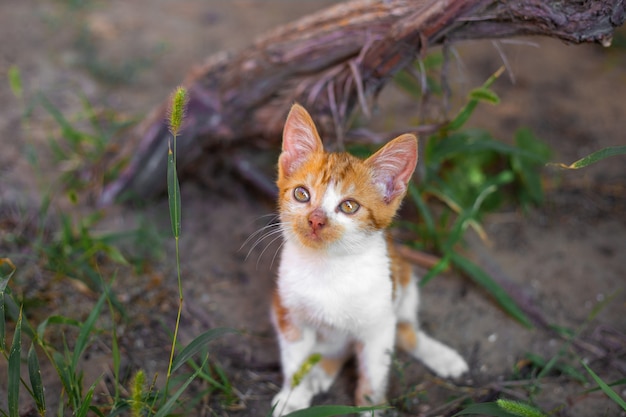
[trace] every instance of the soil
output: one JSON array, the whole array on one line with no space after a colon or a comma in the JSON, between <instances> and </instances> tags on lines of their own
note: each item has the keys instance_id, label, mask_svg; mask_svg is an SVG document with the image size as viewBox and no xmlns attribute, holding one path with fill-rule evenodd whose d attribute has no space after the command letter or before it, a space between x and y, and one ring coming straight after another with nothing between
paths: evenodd
<instances>
[{"instance_id":1,"label":"soil","mask_svg":"<svg viewBox=\"0 0 626 417\"><path fill-rule=\"evenodd\" d=\"M35 99L42 93L72 122L84 114L83 96L99 111L112 110L122 118L141 117L164 100L192 66L215 52L244 47L262 32L334 3L330 1L239 0L230 2L193 0L77 1L69 2L25 0L0 7L0 72L5 79L9 67L16 64L23 80L24 98L17 100L6 82L0 83L0 257L10 256L19 269L11 285L24 298L39 301L27 310L34 322L54 313L85 319L98 295L75 280L51 275L27 244L15 244L16 236L34 242L41 198L65 167L54 162L47 141L60 134L57 124ZM582 330L564 362L579 368L578 357L586 361L606 382L626 377L626 165L624 157L614 157L579 172L545 169L546 204L526 213L511 208L486 218L487 244L471 236L469 250L475 260L500 278L552 327L525 328L508 316L475 283L456 273L443 274L422 289L421 323L431 334L457 348L470 362L471 373L455 383L440 380L402 354L395 356L389 397L398 408L392 415L440 415L451 411L450 399L463 396L479 401L524 392L509 381L529 378L527 353L552 358L567 342L550 328ZM230 402L222 395L205 396L197 415L264 416L281 381L277 348L267 312L275 275L278 241L245 241L268 222L275 205L230 175L220 175L219 180L182 183L183 218L180 245L184 299L180 338L183 345L211 327L233 327L241 333L220 338L210 345L211 358L222 368L234 388L235 400ZM599 148L624 144L623 123L626 118L626 56L623 46L606 49L595 45L572 46L548 39L525 39L514 42L474 42L457 46L459 58L451 77L454 105L506 61L511 71L495 83L502 104L480 107L470 123L490 130L495 136L509 142L518 128L529 127L552 147L555 161L571 162ZM129 230L144 221L160 231L165 252L138 273L108 266L103 270L116 276L114 288L129 317L118 329L125 373L130 375L140 368L163 381L178 302L173 239L169 238L168 201L160 197L140 207L118 206L104 208L97 232ZM609 416L626 415L600 392L585 392L594 385L576 382L573 378L553 372L541 380L532 397L543 409L561 416ZM416 104L392 87L382 95L372 126L397 130L411 118ZM106 398L111 372L110 342L95 342L82 361L87 385L103 375L95 398ZM352 403L354 368L349 366L328 394L318 396L316 404ZM81 195L75 205L55 187L53 209L81 215L96 210L94 200ZM52 368L42 365L50 411L55 412L61 388ZM0 392L6 392L6 363L0 360ZM46 230L51 237L60 232L52 214ZM27 415L32 406L25 395L20 409ZM6 410L5 395L0 395L0 408ZM30 163L33 148L39 159ZM625 398L623 385L614 387Z\"/></svg>"}]
</instances>

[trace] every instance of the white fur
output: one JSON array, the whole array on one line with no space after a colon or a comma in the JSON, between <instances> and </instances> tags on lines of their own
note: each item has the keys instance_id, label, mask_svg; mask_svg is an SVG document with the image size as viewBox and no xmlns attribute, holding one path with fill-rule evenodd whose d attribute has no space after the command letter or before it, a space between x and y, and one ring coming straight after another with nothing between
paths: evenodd
<instances>
[{"instance_id":1,"label":"white fur","mask_svg":"<svg viewBox=\"0 0 626 417\"><path fill-rule=\"evenodd\" d=\"M317 364L295 388L291 386L292 377L312 353L320 353L323 357L344 360L356 350L362 379L359 383L367 387L371 404L384 403L390 362L396 335L396 323L400 321L412 324L418 336L417 347L410 353L439 375L456 377L467 370L465 362L454 350L438 342L419 330L417 323L418 291L416 283L412 282L405 291L398 291L394 300L387 243L383 231L367 231L360 228L358 221L336 209L343 198L331 183L321 198L321 206L329 220L329 224L340 224L343 229L342 237L325 249L311 249L302 245L287 226L283 228L285 241L278 273L277 285L282 304L289 312L289 318L300 331L297 339L278 331L284 380L282 389L273 400L274 416L280 416L309 406L313 395L329 389L337 373L329 375ZM273 317L274 324L278 330L277 317Z\"/></svg>"}]
</instances>

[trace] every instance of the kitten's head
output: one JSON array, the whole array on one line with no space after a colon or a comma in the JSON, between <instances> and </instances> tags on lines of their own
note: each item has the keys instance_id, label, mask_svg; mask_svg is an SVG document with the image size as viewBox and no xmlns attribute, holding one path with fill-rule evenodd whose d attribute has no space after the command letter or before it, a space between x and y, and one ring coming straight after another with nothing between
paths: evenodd
<instances>
[{"instance_id":1,"label":"kitten's head","mask_svg":"<svg viewBox=\"0 0 626 417\"><path fill-rule=\"evenodd\" d=\"M284 128L282 151L278 165L279 211L286 239L295 241L308 248L319 249L334 247L350 250L357 249L365 237L388 226L400 205L417 162L417 139L413 135L405 134L391 141L368 159L362 160L347 153L331 153L324 151L322 143L311 117L302 106L295 104L291 109Z\"/></svg>"}]
</instances>

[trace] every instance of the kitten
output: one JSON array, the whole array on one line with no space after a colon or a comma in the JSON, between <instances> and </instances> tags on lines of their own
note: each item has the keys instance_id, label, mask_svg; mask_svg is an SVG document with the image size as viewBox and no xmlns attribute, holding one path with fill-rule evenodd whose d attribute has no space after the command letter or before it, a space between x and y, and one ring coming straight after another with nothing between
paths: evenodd
<instances>
[{"instance_id":1,"label":"kitten","mask_svg":"<svg viewBox=\"0 0 626 417\"><path fill-rule=\"evenodd\" d=\"M398 136L365 161L346 153L329 153L325 151L312 119L304 108L296 104L291 109L284 128L282 150L278 165L279 213L284 242L272 308L272 320L278 335L284 380L282 390L273 398L274 417L308 407L314 394L328 390L346 360L356 353L359 374L355 401L357 405L384 404L392 350L395 343L442 377L458 377L469 368L457 351L433 339L419 329L417 321L418 288L410 266L397 255L385 231L400 205L417 162L417 139L409 134ZM293 375L314 352L323 356L296 387L291 386Z\"/></svg>"}]
</instances>

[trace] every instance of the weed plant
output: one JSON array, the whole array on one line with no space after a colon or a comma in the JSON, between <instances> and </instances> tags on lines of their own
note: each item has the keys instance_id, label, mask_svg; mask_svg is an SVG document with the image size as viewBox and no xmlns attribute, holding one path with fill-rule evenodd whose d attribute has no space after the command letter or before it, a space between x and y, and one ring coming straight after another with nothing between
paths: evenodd
<instances>
[{"instance_id":1,"label":"weed plant","mask_svg":"<svg viewBox=\"0 0 626 417\"><path fill-rule=\"evenodd\" d=\"M62 389L55 414L82 416L90 415L107 416L127 415L138 416L165 416L181 410L189 410L194 401L180 402L181 397L195 379L203 380L211 392L223 392L234 398L234 390L219 365L208 362L207 343L233 330L227 329L212 329L202 334L184 347L178 346L177 337L183 300L178 247L180 232L180 195L175 170L175 138L182 120L184 100L175 104L178 113L172 112L173 118L178 116L178 127L172 130L174 142L168 163L168 186L175 185L170 194L174 203L170 206L176 243L176 261L179 295L179 307L164 388L157 388L157 374L148 384L146 372L140 368L131 381L122 376L122 355L116 322L125 309L112 290L115 278L107 282L100 273L100 265L108 263L129 266L127 258L118 247L126 239L151 238L150 247L157 246L149 230L96 234L92 231L105 214L99 210L85 216L77 216L58 209L60 226L58 233L48 232L45 225L54 201L54 191L49 191L43 199L39 213L39 226L31 248L32 256L44 259L44 268L59 276L84 281L99 297L84 320L56 314L46 317L37 324L30 323L24 310L24 299L10 289L9 283L18 269L10 257L0 258L0 353L5 359L8 372L6 409L0 409L0 416L21 416L27 404L33 404L39 415L51 415L46 402L46 393L41 374L40 356L44 358L55 371ZM77 130L49 101L40 96L38 100L61 127L61 139L49 142L58 161L98 162L106 148L108 139L101 130L93 134ZM81 361L91 347L104 342L110 346L112 378L106 385L113 388L109 395L96 394L96 388L104 383L104 374L92 381L86 381ZM69 180L82 168L81 164L66 164L68 176L61 175L60 184L72 203L78 201L71 197L84 192L88 185ZM21 99L21 80L17 68L9 72L10 85L17 97ZM60 345L49 340L52 333L63 335ZM21 263L31 258L15 254ZM199 362L194 359L200 352L204 356ZM110 319L104 320L107 305Z\"/></svg>"}]
</instances>

